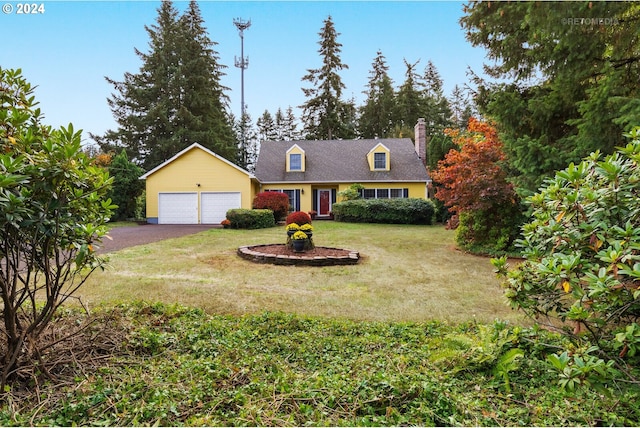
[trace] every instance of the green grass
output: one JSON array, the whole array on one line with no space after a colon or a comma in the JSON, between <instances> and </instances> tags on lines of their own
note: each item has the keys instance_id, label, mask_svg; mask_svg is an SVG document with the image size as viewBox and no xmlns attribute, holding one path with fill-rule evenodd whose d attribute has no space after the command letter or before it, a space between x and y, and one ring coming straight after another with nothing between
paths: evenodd
<instances>
[{"instance_id":1,"label":"green grass","mask_svg":"<svg viewBox=\"0 0 640 428\"><path fill-rule=\"evenodd\" d=\"M453 241L453 233L440 226L424 226L357 224L318 221L314 223L314 240L317 246L337 247L358 250L363 258L356 266L314 267L277 266L251 263L236 256L236 248L243 245L285 243L285 233L283 227L255 230L214 229L194 235L121 250L110 255L110 266L103 272L95 273L78 295L89 305L137 300L182 304L218 314L254 314L266 311L281 311L306 315L380 321L415 321L438 320L456 323L472 320L491 322L497 318L519 323L523 319L508 307L488 258L470 255L456 250Z\"/></svg>"},{"instance_id":2,"label":"green grass","mask_svg":"<svg viewBox=\"0 0 640 428\"><path fill-rule=\"evenodd\" d=\"M386 426L555 426L638 425L640 421L640 389L634 384L609 384L610 396L583 387L569 393L558 387L558 376L545 361L547 356L566 346L562 339L544 331L520 326L524 321L507 307L488 259L464 254L453 248L453 233L437 226L359 225L317 221L313 237L317 245L357 249L364 257L360 265L318 268L257 265L239 258L235 250L241 245L284 242L283 228L249 231L216 229L190 236L127 249L111 254L111 268L95 276L79 292L93 310L89 318L80 310L64 311L56 321L59 330L70 331L81 325L89 326L74 337L74 346L59 345L44 357L57 377L34 388L11 389L0 406L0 426L32 425L93 426ZM504 364L514 354L523 356Z\"/></svg>"},{"instance_id":3,"label":"green grass","mask_svg":"<svg viewBox=\"0 0 640 428\"><path fill-rule=\"evenodd\" d=\"M489 325L470 323L454 326L438 323L363 322L271 313L247 316L206 315L203 311L170 305L136 303L96 310L97 319L83 335L99 343L109 342L110 358L95 360L100 365L76 370L75 381L64 384L59 380L0 406L0 425L125 426L400 426L404 425L435 426L635 426L640 422L639 391L636 385L621 385L610 398L588 389L570 393L558 389L556 376L550 374L543 358L560 340L546 333L497 323ZM509 386L495 371L502 357L517 346L525 356L509 367ZM57 354L55 360L83 357L68 350ZM67 314L70 323L82 318L78 315Z\"/></svg>"}]
</instances>

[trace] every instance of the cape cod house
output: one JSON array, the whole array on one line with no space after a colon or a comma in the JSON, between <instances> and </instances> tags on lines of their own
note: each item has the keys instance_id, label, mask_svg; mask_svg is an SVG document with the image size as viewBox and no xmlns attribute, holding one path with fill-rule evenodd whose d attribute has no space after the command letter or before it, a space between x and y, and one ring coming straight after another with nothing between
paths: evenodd
<instances>
[{"instance_id":1,"label":"cape cod house","mask_svg":"<svg viewBox=\"0 0 640 428\"><path fill-rule=\"evenodd\" d=\"M250 208L255 194L265 191L279 191L288 194L292 210L315 211L320 218L330 216L333 203L339 200L338 193L357 183L363 186L362 197L367 198L427 198L430 179L425 165L426 145L424 120L420 120L416 126L416 144L407 138L344 140L266 141L262 143L254 175L240 168L198 144L194 144L142 176L146 180L147 218L148 223L181 224L217 224L223 220L229 208Z\"/></svg>"}]
</instances>

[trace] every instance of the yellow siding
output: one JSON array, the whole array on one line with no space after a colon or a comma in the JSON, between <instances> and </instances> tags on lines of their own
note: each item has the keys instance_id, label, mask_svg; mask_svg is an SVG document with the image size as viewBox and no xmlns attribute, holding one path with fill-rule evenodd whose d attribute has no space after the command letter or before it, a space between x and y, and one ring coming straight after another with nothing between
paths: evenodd
<instances>
[{"instance_id":1,"label":"yellow siding","mask_svg":"<svg viewBox=\"0 0 640 428\"><path fill-rule=\"evenodd\" d=\"M221 160L198 148L194 148L158 170L146 178L146 209L148 218L158 218L158 192L209 192L213 191L232 192L241 192L241 202L242 208L251 209L254 188L248 175Z\"/></svg>"}]
</instances>

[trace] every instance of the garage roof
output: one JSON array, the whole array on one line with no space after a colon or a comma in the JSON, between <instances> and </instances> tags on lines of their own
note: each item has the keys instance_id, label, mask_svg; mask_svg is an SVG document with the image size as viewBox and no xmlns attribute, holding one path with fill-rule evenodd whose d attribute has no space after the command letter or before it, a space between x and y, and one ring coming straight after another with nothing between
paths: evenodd
<instances>
[{"instance_id":1,"label":"garage roof","mask_svg":"<svg viewBox=\"0 0 640 428\"><path fill-rule=\"evenodd\" d=\"M251 178L255 178L255 176L251 173L220 156L203 146L198 143L195 143L181 151L171 158L139 177L139 179L147 179L151 175L173 162L185 154L194 149L199 149L234 168L243 173L247 175Z\"/></svg>"}]
</instances>

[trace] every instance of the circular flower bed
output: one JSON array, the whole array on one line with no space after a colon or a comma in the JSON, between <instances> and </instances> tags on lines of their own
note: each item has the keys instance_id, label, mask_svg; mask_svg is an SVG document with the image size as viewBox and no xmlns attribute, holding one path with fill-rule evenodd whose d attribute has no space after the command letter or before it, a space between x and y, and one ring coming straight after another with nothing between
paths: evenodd
<instances>
[{"instance_id":1,"label":"circular flower bed","mask_svg":"<svg viewBox=\"0 0 640 428\"><path fill-rule=\"evenodd\" d=\"M285 229L287 237L287 244L274 244L239 247L238 256L256 263L267 263L281 265L320 266L357 264L359 260L359 253L351 250L315 246L312 239L313 229L310 216L306 212L296 211L287 216Z\"/></svg>"},{"instance_id":2,"label":"circular flower bed","mask_svg":"<svg viewBox=\"0 0 640 428\"><path fill-rule=\"evenodd\" d=\"M266 245L246 246L238 248L238 255L247 260L257 263L266 263L280 265L313 266L348 265L357 264L360 258L358 251L325 247L316 247L310 250L303 252L295 252L288 246L284 244L268 244Z\"/></svg>"}]
</instances>

